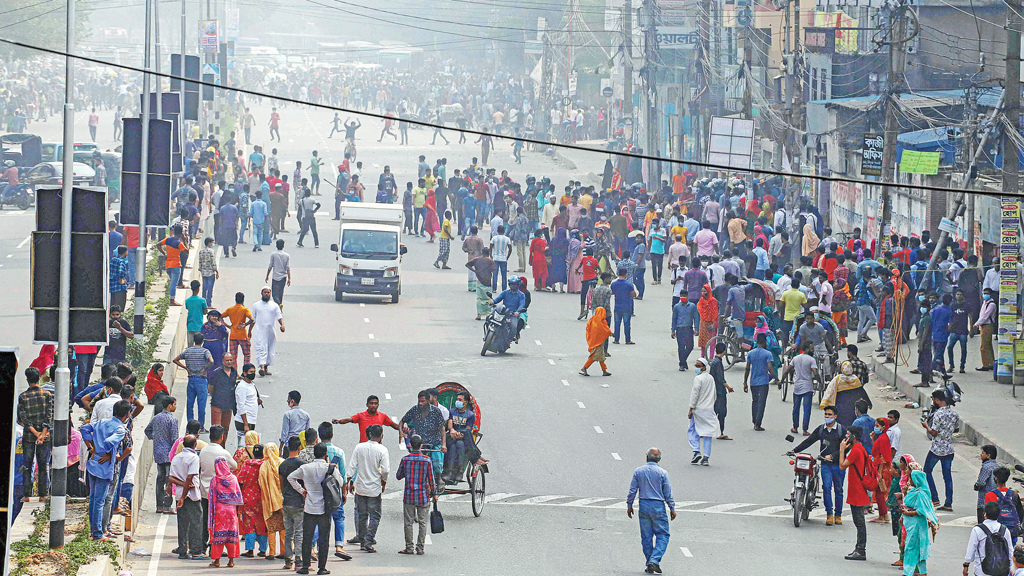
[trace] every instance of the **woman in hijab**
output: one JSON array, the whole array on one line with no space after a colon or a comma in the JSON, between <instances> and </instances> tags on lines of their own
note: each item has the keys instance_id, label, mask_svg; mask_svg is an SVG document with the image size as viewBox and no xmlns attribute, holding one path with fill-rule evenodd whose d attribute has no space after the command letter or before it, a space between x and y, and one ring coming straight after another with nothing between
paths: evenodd
<instances>
[{"instance_id":1,"label":"woman in hijab","mask_svg":"<svg viewBox=\"0 0 1024 576\"><path fill-rule=\"evenodd\" d=\"M275 559L276 541L280 541L280 555L277 559L286 559L284 555L285 537L285 528L283 518L283 495L281 487L281 480L278 470L282 462L277 445L271 442L264 446L263 461L259 471L259 484L261 496L263 516L265 521L269 544L266 559Z\"/></svg>"},{"instance_id":2,"label":"woman in hijab","mask_svg":"<svg viewBox=\"0 0 1024 576\"><path fill-rule=\"evenodd\" d=\"M268 541L267 536L267 527L263 513L262 494L259 478L261 467L263 463L263 447L260 443L251 447L251 457L244 461L239 467L237 476L244 504L239 509L240 527L239 532L245 535L246 552L240 556L254 558L254 546L258 541L260 550L258 557L266 557Z\"/></svg>"},{"instance_id":3,"label":"woman in hijab","mask_svg":"<svg viewBox=\"0 0 1024 576\"><path fill-rule=\"evenodd\" d=\"M861 239L854 239L854 248L853 252L854 252L856 258L856 262L860 263L863 259L863 251L864 247Z\"/></svg>"},{"instance_id":4,"label":"woman in hijab","mask_svg":"<svg viewBox=\"0 0 1024 576\"><path fill-rule=\"evenodd\" d=\"M596 308L593 316L587 321L586 328L586 339L590 355L583 368L581 369L580 374L584 376L589 376L587 369L595 362L599 363L602 369L602 376L610 376L605 361L607 357L604 346L605 341L612 335L612 331L606 319L607 315L607 310L603 307Z\"/></svg>"},{"instance_id":5,"label":"woman in hijab","mask_svg":"<svg viewBox=\"0 0 1024 576\"><path fill-rule=\"evenodd\" d=\"M204 338L203 347L210 351L214 363L210 373L220 367L223 356L227 351L229 335L228 328L224 325L222 316L220 312L216 310L210 310L207 315L207 320L202 327L200 332Z\"/></svg>"},{"instance_id":6,"label":"woman in hijab","mask_svg":"<svg viewBox=\"0 0 1024 576\"><path fill-rule=\"evenodd\" d=\"M210 535L210 557L212 558L211 567L220 567L220 559L225 548L229 559L227 567L234 567L234 559L239 557L239 538L238 507L244 504L240 486L236 477L232 473L227 459L222 457L215 461L215 474L210 483L209 498L208 530Z\"/></svg>"},{"instance_id":7,"label":"woman in hijab","mask_svg":"<svg viewBox=\"0 0 1024 576\"><path fill-rule=\"evenodd\" d=\"M548 269L547 258L545 254L548 246L547 241L544 239L542 230L537 230L530 245L530 249L529 258L533 276L535 289L537 291L546 289L548 274Z\"/></svg>"},{"instance_id":8,"label":"woman in hijab","mask_svg":"<svg viewBox=\"0 0 1024 576\"><path fill-rule=\"evenodd\" d=\"M569 250L569 242L566 229L563 227L559 227L549 246L550 254L550 263L548 279L548 285L552 290L557 289L564 294L566 285L567 281L567 258Z\"/></svg>"},{"instance_id":9,"label":"woman in hijab","mask_svg":"<svg viewBox=\"0 0 1024 576\"><path fill-rule=\"evenodd\" d=\"M906 534L903 559L903 575L908 576L918 575L927 576L927 560L930 555L930 540L929 536L934 537L939 527L927 482L927 476L923 471L913 470L910 476L910 489L905 496L902 511L904 527Z\"/></svg>"},{"instance_id":10,"label":"woman in hijab","mask_svg":"<svg viewBox=\"0 0 1024 576\"><path fill-rule=\"evenodd\" d=\"M773 355L773 364L777 373L782 364L781 358L782 348L765 315L762 314L757 317L754 332L754 341L756 344L757 336L764 333L767 344L767 348Z\"/></svg>"},{"instance_id":11,"label":"woman in hijab","mask_svg":"<svg viewBox=\"0 0 1024 576\"><path fill-rule=\"evenodd\" d=\"M154 404L157 393L162 392L169 394L169 390L162 380L164 373L164 366L160 363L154 363L147 375L146 381L144 386L144 390L150 404Z\"/></svg>"},{"instance_id":12,"label":"woman in hijab","mask_svg":"<svg viewBox=\"0 0 1024 576\"><path fill-rule=\"evenodd\" d=\"M41 384L49 380L48 374L51 366L55 365L55 360L56 346L51 344L46 344L41 347L39 355L32 362L29 367L33 367L38 369L41 376Z\"/></svg>"},{"instance_id":13,"label":"woman in hijab","mask_svg":"<svg viewBox=\"0 0 1024 576\"><path fill-rule=\"evenodd\" d=\"M759 224L755 224L753 228L753 233L754 235L753 242L756 247L759 239L762 243L763 247L767 248L769 244L769 241L767 237L764 233L762 226Z\"/></svg>"},{"instance_id":14,"label":"woman in hijab","mask_svg":"<svg viewBox=\"0 0 1024 576\"><path fill-rule=\"evenodd\" d=\"M440 231L440 226L438 218L436 203L435 192L432 190L428 192L428 196L423 207L426 209L426 214L424 227L424 231L430 235L428 242L434 242L434 234Z\"/></svg>"},{"instance_id":15,"label":"woman in hijab","mask_svg":"<svg viewBox=\"0 0 1024 576\"><path fill-rule=\"evenodd\" d=\"M567 284L568 292L573 293L579 293L582 289L582 271L577 271L581 263L584 253L578 231L573 230L570 234L570 238L568 250L566 257L567 273Z\"/></svg>"},{"instance_id":16,"label":"woman in hijab","mask_svg":"<svg viewBox=\"0 0 1024 576\"><path fill-rule=\"evenodd\" d=\"M809 223L805 223L803 227L802 246L802 256L811 256L815 253L820 242L820 238L815 232L813 226Z\"/></svg>"},{"instance_id":17,"label":"woman in hijab","mask_svg":"<svg viewBox=\"0 0 1024 576\"><path fill-rule=\"evenodd\" d=\"M689 403L688 417L689 421L688 432L688 439L693 455L691 464L699 463L704 466L708 466L712 439L719 429L719 422L714 408L717 397L715 379L707 372L711 364L702 356L694 364L695 375Z\"/></svg>"},{"instance_id":18,"label":"woman in hijab","mask_svg":"<svg viewBox=\"0 0 1024 576\"><path fill-rule=\"evenodd\" d=\"M836 268L836 278L833 286L834 290L832 305L832 318L837 327L839 340L841 345L847 345L848 327L848 308L851 297L849 285L845 277L840 277L839 270L848 271L847 267L841 266Z\"/></svg>"},{"instance_id":19,"label":"woman in hijab","mask_svg":"<svg viewBox=\"0 0 1024 576\"><path fill-rule=\"evenodd\" d=\"M845 361L841 364L840 371L829 383L823 395L820 409L830 405L837 406L837 421L845 427L851 426L856 416L854 406L856 401L863 398L870 404L870 400L863 388L863 383L853 373L853 366L849 361Z\"/></svg>"},{"instance_id":20,"label":"woman in hijab","mask_svg":"<svg viewBox=\"0 0 1024 576\"><path fill-rule=\"evenodd\" d=\"M874 494L875 501L878 506L878 517L869 522L874 523L889 523L887 500L890 485L892 481L891 467L892 457L892 446L887 432L889 425L888 418L880 417L875 420L874 428L871 434L873 440L871 453L871 457L875 463L878 471L878 488Z\"/></svg>"},{"instance_id":21,"label":"woman in hijab","mask_svg":"<svg viewBox=\"0 0 1024 576\"><path fill-rule=\"evenodd\" d=\"M718 301L714 298L710 284L705 284L701 289L701 296L697 303L697 307L700 319L698 338L698 349L706 356L713 354L714 350L708 351L705 348L712 337L716 335L718 331L719 308Z\"/></svg>"},{"instance_id":22,"label":"woman in hijab","mask_svg":"<svg viewBox=\"0 0 1024 576\"><path fill-rule=\"evenodd\" d=\"M237 465L236 474L240 471L243 463L247 460L253 457L253 449L255 445L259 444L259 435L255 430L251 430L245 433L244 439L245 445L239 447L233 455Z\"/></svg>"}]
</instances>

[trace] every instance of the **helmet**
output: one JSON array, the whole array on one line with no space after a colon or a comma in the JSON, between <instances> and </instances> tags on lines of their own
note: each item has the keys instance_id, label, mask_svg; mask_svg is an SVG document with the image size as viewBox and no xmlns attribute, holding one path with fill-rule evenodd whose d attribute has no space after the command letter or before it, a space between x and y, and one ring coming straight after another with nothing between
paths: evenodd
<instances>
[{"instance_id":1,"label":"helmet","mask_svg":"<svg viewBox=\"0 0 1024 576\"><path fill-rule=\"evenodd\" d=\"M512 275L514 276L509 277L508 282L510 284L518 284L521 282L521 278L518 276Z\"/></svg>"},{"instance_id":2,"label":"helmet","mask_svg":"<svg viewBox=\"0 0 1024 576\"><path fill-rule=\"evenodd\" d=\"M9 160L5 161L5 166L10 167L14 167L16 163L15 162L14 160Z\"/></svg>"}]
</instances>

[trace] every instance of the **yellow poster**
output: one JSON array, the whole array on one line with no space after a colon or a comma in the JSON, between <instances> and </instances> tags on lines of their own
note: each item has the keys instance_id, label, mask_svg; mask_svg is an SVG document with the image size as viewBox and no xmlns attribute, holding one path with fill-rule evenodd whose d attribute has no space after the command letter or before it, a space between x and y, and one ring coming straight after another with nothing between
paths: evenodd
<instances>
[{"instance_id":1,"label":"yellow poster","mask_svg":"<svg viewBox=\"0 0 1024 576\"><path fill-rule=\"evenodd\" d=\"M854 19L840 11L831 13L821 12L815 12L815 26L829 28L852 28L858 26L858 20ZM836 30L835 35L835 51L838 53L853 53L857 51L858 34L858 30Z\"/></svg>"}]
</instances>

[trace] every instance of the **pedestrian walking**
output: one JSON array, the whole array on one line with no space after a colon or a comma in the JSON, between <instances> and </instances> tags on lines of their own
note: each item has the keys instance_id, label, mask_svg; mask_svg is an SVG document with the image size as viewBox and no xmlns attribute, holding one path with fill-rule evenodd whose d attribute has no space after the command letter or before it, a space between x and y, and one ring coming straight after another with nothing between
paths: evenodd
<instances>
[{"instance_id":1,"label":"pedestrian walking","mask_svg":"<svg viewBox=\"0 0 1024 576\"><path fill-rule=\"evenodd\" d=\"M634 514L634 501L639 498L638 505L641 543L645 559L645 572L651 574L662 573L660 562L667 550L669 538L669 518L674 521L676 514L668 472L660 467L661 451L656 448L650 448L647 453L645 465L638 468L634 471L626 501L628 518L632 518ZM664 511L667 504L669 515Z\"/></svg>"},{"instance_id":2,"label":"pedestrian walking","mask_svg":"<svg viewBox=\"0 0 1024 576\"><path fill-rule=\"evenodd\" d=\"M854 551L845 556L845 560L866 561L866 543L867 537L865 517L865 512L871 503L868 486L868 482L874 478L875 472L874 467L870 464L870 458L861 441L863 432L861 428L855 425L847 428L846 435L840 444L839 450L841 470L854 469L849 475L846 503L850 508L857 535Z\"/></svg>"},{"instance_id":3,"label":"pedestrian walking","mask_svg":"<svg viewBox=\"0 0 1024 576\"><path fill-rule=\"evenodd\" d=\"M303 530L303 516L304 496L294 488L288 480L289 475L300 468L304 463L298 457L301 446L301 441L297 436L293 436L288 439L286 446L288 458L279 465L278 472L281 481L282 501L283 505L282 512L285 529L285 541L283 553L285 557L284 569L290 569L295 565L300 565L301 557Z\"/></svg>"},{"instance_id":4,"label":"pedestrian walking","mask_svg":"<svg viewBox=\"0 0 1024 576\"><path fill-rule=\"evenodd\" d=\"M590 355L579 373L584 376L589 376L588 369L594 362L598 362L602 369L602 376L610 376L611 374L607 369L606 361L607 357L606 348L607 339L613 334L607 319L607 308L599 307L594 310L594 314L586 323L586 339Z\"/></svg>"},{"instance_id":5,"label":"pedestrian walking","mask_svg":"<svg viewBox=\"0 0 1024 576\"><path fill-rule=\"evenodd\" d=\"M427 526L429 503L432 499L436 503L435 485L431 459L421 453L422 438L414 433L410 438L410 453L403 457L396 471L396 480L406 479L403 497L405 548L399 551L400 554L412 554L423 555ZM418 534L414 547L413 534L413 523L418 524Z\"/></svg>"},{"instance_id":6,"label":"pedestrian walking","mask_svg":"<svg viewBox=\"0 0 1024 576\"><path fill-rule=\"evenodd\" d=\"M146 436L152 441L153 447L154 461L157 467L156 488L156 513L173 513L171 508L172 499L166 492L166 488L170 471L170 453L172 445L178 437L178 420L173 416L176 409L176 399L170 395L162 398L162 410L154 416L145 429Z\"/></svg>"},{"instance_id":7,"label":"pedestrian walking","mask_svg":"<svg viewBox=\"0 0 1024 576\"><path fill-rule=\"evenodd\" d=\"M978 492L978 498L977 511L979 524L984 521L984 506L987 496L996 489L996 481L993 473L1001 467L996 460L998 451L994 445L983 445L980 451L981 466L978 477L974 485L974 490ZM1019 522L1017 528L1015 531L1019 531Z\"/></svg>"},{"instance_id":8,"label":"pedestrian walking","mask_svg":"<svg viewBox=\"0 0 1024 576\"><path fill-rule=\"evenodd\" d=\"M302 567L297 570L297 574L308 574L311 565L312 541L315 530L317 534L317 545L318 575L329 574L326 568L329 550L328 545L332 510L327 509L322 484L328 476L333 477L340 486L344 481L342 475L335 465L327 463L327 446L321 443L314 447L314 461L302 466L289 474L288 481L294 489L304 496L302 550Z\"/></svg>"},{"instance_id":9,"label":"pedestrian walking","mask_svg":"<svg viewBox=\"0 0 1024 576\"><path fill-rule=\"evenodd\" d=\"M186 407L187 418L190 420L194 419L194 406L198 411L198 420L201 426L201 430L205 432L206 403L208 396L208 382L206 376L206 372L214 363L213 357L209 350L203 347L204 340L202 335L197 333L194 336L192 345L181 352L178 356L174 358L173 363L186 370L188 377Z\"/></svg>"},{"instance_id":10,"label":"pedestrian walking","mask_svg":"<svg viewBox=\"0 0 1024 576\"><path fill-rule=\"evenodd\" d=\"M185 301L185 306L187 315L186 322L187 336L186 340L187 346L193 346L195 339L202 329L204 317L208 306L206 300L199 295L201 287L199 280L191 280L190 287L192 294Z\"/></svg>"},{"instance_id":11,"label":"pedestrian walking","mask_svg":"<svg viewBox=\"0 0 1024 576\"><path fill-rule=\"evenodd\" d=\"M444 220L441 226L439 237L439 249L438 256L434 263L434 268L447 269L452 269L448 266L448 262L450 255L450 248L452 237L451 219L452 215L451 211L445 211L444 216Z\"/></svg>"},{"instance_id":12,"label":"pedestrian walking","mask_svg":"<svg viewBox=\"0 0 1024 576\"><path fill-rule=\"evenodd\" d=\"M802 430L804 436L808 436L814 387L814 379L819 376L818 366L813 354L814 348L812 344L803 341L796 352L798 352L784 373L793 373L793 408L791 433L795 434ZM801 407L803 408L803 418L801 427L800 417Z\"/></svg>"},{"instance_id":13,"label":"pedestrian walking","mask_svg":"<svg viewBox=\"0 0 1024 576\"><path fill-rule=\"evenodd\" d=\"M301 397L301 393L296 390L291 390L287 396L287 404L289 408L284 414L280 441L282 446L286 445L287 439L293 436L297 436L301 433L306 431L310 426L310 417L308 413L300 407Z\"/></svg>"},{"instance_id":14,"label":"pedestrian walking","mask_svg":"<svg viewBox=\"0 0 1024 576\"><path fill-rule=\"evenodd\" d=\"M228 558L227 568L234 567L234 560L240 556L239 543L238 507L244 503L241 493L241 489L232 468L233 461L228 457L219 456L214 462L214 475L210 481L209 494L209 512L207 516L207 525L210 536L210 547L211 567L220 567L220 559L226 550Z\"/></svg>"},{"instance_id":15,"label":"pedestrian walking","mask_svg":"<svg viewBox=\"0 0 1024 576\"><path fill-rule=\"evenodd\" d=\"M679 297L679 301L673 306L672 315L671 338L675 339L677 343L678 366L679 372L688 370L687 360L694 347L694 334L699 330L700 318L697 305L692 302L688 301L688 296L686 292L682 292ZM707 368L707 363L705 363L705 371Z\"/></svg>"},{"instance_id":16,"label":"pedestrian walking","mask_svg":"<svg viewBox=\"0 0 1024 576\"><path fill-rule=\"evenodd\" d=\"M688 432L688 439L693 455L690 463L709 467L712 439L716 425L715 403L717 395L715 380L708 372L709 361L702 357L697 360L694 365L695 375L690 397L688 416L689 421Z\"/></svg>"},{"instance_id":17,"label":"pedestrian walking","mask_svg":"<svg viewBox=\"0 0 1024 576\"><path fill-rule=\"evenodd\" d=\"M272 254L265 279L265 282L271 282L272 292L273 298L277 305L283 307L283 297L285 286L290 286L291 282L290 263L290 255L283 250L285 244L284 240L279 239L276 243L277 251Z\"/></svg>"},{"instance_id":18,"label":"pedestrian walking","mask_svg":"<svg viewBox=\"0 0 1024 576\"><path fill-rule=\"evenodd\" d=\"M471 272L476 274L476 279L473 287L476 292L476 315L475 320L481 320L489 314L490 309L488 305L490 301L489 291L492 281L496 279L497 266L495 262L490 256L490 248L482 247L480 256L469 261L466 266ZM476 228L474 225L473 230L474 236Z\"/></svg>"},{"instance_id":19,"label":"pedestrian walking","mask_svg":"<svg viewBox=\"0 0 1024 576\"><path fill-rule=\"evenodd\" d=\"M614 324L613 343L618 344L620 340L620 329L624 323L625 342L628 346L636 343L631 340L631 319L633 315L634 305L633 301L639 294L634 284L626 279L628 273L626 267L620 267L617 272L619 278L611 283L610 288L614 298Z\"/></svg>"},{"instance_id":20,"label":"pedestrian walking","mask_svg":"<svg viewBox=\"0 0 1024 576\"><path fill-rule=\"evenodd\" d=\"M297 247L303 247L303 241L308 233L311 232L314 240L315 248L319 248L319 242L316 224L315 213L320 209L321 204L312 198L310 189L306 189L303 193L304 195L301 201L302 222L300 234L296 244Z\"/></svg>"},{"instance_id":21,"label":"pedestrian walking","mask_svg":"<svg viewBox=\"0 0 1024 576\"><path fill-rule=\"evenodd\" d=\"M269 368L274 362L276 350L276 334L274 330L275 323L279 325L280 332L285 332L285 327L279 303L270 301L272 289L265 285L261 291L261 300L253 306L253 325L251 329L253 349L255 353L255 362L259 367L259 376L266 376L271 375ZM279 241L280 246L284 241Z\"/></svg>"},{"instance_id":22,"label":"pedestrian walking","mask_svg":"<svg viewBox=\"0 0 1024 576\"><path fill-rule=\"evenodd\" d=\"M768 393L768 387L771 380L778 379L773 362L773 354L767 350L767 338L765 334L758 334L756 342L758 346L747 354L747 365L744 377L744 393L750 392L752 399L752 420L755 431L764 431L762 424Z\"/></svg>"},{"instance_id":23,"label":"pedestrian walking","mask_svg":"<svg viewBox=\"0 0 1024 576\"><path fill-rule=\"evenodd\" d=\"M986 289L983 296L983 301L978 319L973 326L980 331L980 353L982 366L975 369L978 371L992 371L994 363L993 336L997 320L997 307L995 301L997 292L991 289Z\"/></svg>"},{"instance_id":24,"label":"pedestrian walking","mask_svg":"<svg viewBox=\"0 0 1024 576\"><path fill-rule=\"evenodd\" d=\"M469 267L468 263L483 255L485 248L482 240L478 235L478 228L474 225L467 225L469 232L469 237L463 236L463 243L462 250L467 253L468 283L468 291L472 292L476 290L477 275L474 269ZM472 196L467 196L467 198L472 198Z\"/></svg>"},{"instance_id":25,"label":"pedestrian walking","mask_svg":"<svg viewBox=\"0 0 1024 576\"><path fill-rule=\"evenodd\" d=\"M234 367L235 361L232 353L225 353L221 360L221 366L217 369L208 371L208 388L210 397L211 413L211 431L214 425L218 425L229 431L232 427L233 413L235 409L235 396L236 386L239 379L238 374Z\"/></svg>"},{"instance_id":26,"label":"pedestrian walking","mask_svg":"<svg viewBox=\"0 0 1024 576\"><path fill-rule=\"evenodd\" d=\"M1016 558L1010 533L998 520L1000 513L1000 504L991 501L985 505L985 521L972 528L963 565L963 575L968 575L972 562L974 566L974 574L978 576L999 576L1009 573L1011 558ZM1003 541L1006 545L1005 552L1002 546Z\"/></svg>"},{"instance_id":27,"label":"pedestrian walking","mask_svg":"<svg viewBox=\"0 0 1024 576\"><path fill-rule=\"evenodd\" d=\"M212 307L212 301L214 286L217 279L219 279L219 270L216 261L216 256L212 247L214 243L214 239L209 237L204 240L204 248L199 252L197 264L202 278L202 298L205 300L207 309Z\"/></svg>"},{"instance_id":28,"label":"pedestrian walking","mask_svg":"<svg viewBox=\"0 0 1024 576\"><path fill-rule=\"evenodd\" d=\"M267 221L270 216L270 209L265 200L263 191L257 190L255 193L256 198L248 207L248 216L252 219L253 235L253 252L262 251L262 245L270 243L267 237ZM240 243L244 243L245 223L244 219L240 234ZM273 202L272 193L265 196L271 196L270 201Z\"/></svg>"},{"instance_id":29,"label":"pedestrian walking","mask_svg":"<svg viewBox=\"0 0 1024 576\"><path fill-rule=\"evenodd\" d=\"M239 357L238 352L240 347L242 351L243 365L251 362L251 346L248 328L254 324L252 313L244 304L245 294L238 291L235 295L235 304L224 311L222 315L230 329L229 334L229 352L236 361Z\"/></svg>"},{"instance_id":30,"label":"pedestrian walking","mask_svg":"<svg viewBox=\"0 0 1024 576\"><path fill-rule=\"evenodd\" d=\"M933 503L938 504L939 498L932 472L937 464L941 463L942 474L945 487L945 499L942 506L937 506L937 510L952 511L953 490L952 477L952 464L954 457L952 442L952 436L959 423L959 416L949 405L945 390L940 389L932 392L933 409L928 419L922 422L922 426L932 440L930 448L923 467L928 481Z\"/></svg>"},{"instance_id":31,"label":"pedestrian walking","mask_svg":"<svg viewBox=\"0 0 1024 576\"><path fill-rule=\"evenodd\" d=\"M714 378L716 389L716 396L714 408L719 424L720 433L717 439L722 440L733 440L725 434L724 430L727 413L727 394L735 391L728 384L725 379L725 375L723 359L727 350L727 345L723 342L718 342L715 347L715 355L710 364L708 371L710 375Z\"/></svg>"},{"instance_id":32,"label":"pedestrian walking","mask_svg":"<svg viewBox=\"0 0 1024 576\"><path fill-rule=\"evenodd\" d=\"M53 394L39 387L40 375L38 368L28 367L24 373L29 387L19 395L17 405L17 424L23 428L22 451L24 466L22 471L23 487L23 502L29 502L32 494L33 465L38 469L38 494L40 502L46 501L48 493L48 476L50 453L52 445L50 434L54 405Z\"/></svg>"},{"instance_id":33,"label":"pedestrian walking","mask_svg":"<svg viewBox=\"0 0 1024 576\"><path fill-rule=\"evenodd\" d=\"M383 429L378 423L368 427L366 432L368 440L357 445L349 461L346 475L349 484L348 491L355 494L357 519L357 535L346 542L350 544L359 544L361 550L371 553L375 552L376 535L381 515L381 499L390 469L388 449L381 444ZM326 534L323 539L326 545Z\"/></svg>"},{"instance_id":34,"label":"pedestrian walking","mask_svg":"<svg viewBox=\"0 0 1024 576\"><path fill-rule=\"evenodd\" d=\"M172 491L176 504L176 509L178 544L178 559L186 559L199 560L208 558L205 554L205 544L202 539L202 527L205 523L202 514L201 496L199 491L200 477L200 459L195 450L197 438L192 435L186 435L182 441L183 449L171 462L168 491Z\"/></svg>"}]
</instances>

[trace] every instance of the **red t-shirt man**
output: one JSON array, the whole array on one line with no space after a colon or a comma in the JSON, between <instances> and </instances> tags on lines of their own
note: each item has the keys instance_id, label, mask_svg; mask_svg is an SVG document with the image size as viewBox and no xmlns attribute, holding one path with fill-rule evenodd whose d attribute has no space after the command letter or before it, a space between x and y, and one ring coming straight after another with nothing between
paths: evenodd
<instances>
[{"instance_id":1,"label":"red t-shirt man","mask_svg":"<svg viewBox=\"0 0 1024 576\"><path fill-rule=\"evenodd\" d=\"M379 399L375 396L370 396L367 401L367 410L356 414L348 418L336 419L332 421L335 424L343 424L354 423L358 424L360 432L360 442L366 442L368 439L366 433L366 429L372 425L380 425L383 427L390 427L398 429L398 425L386 414L377 410L379 403Z\"/></svg>"},{"instance_id":2,"label":"red t-shirt man","mask_svg":"<svg viewBox=\"0 0 1024 576\"><path fill-rule=\"evenodd\" d=\"M846 503L851 506L866 506L870 505L871 501L867 491L862 484L861 480L861 476L867 474L867 464L868 456L866 450L860 442L856 442L845 459L850 464L847 472L848 486Z\"/></svg>"},{"instance_id":3,"label":"red t-shirt man","mask_svg":"<svg viewBox=\"0 0 1024 576\"><path fill-rule=\"evenodd\" d=\"M597 276L597 270L599 266L599 263L597 259L591 256L584 256L581 260L580 266L583 274L583 281L595 280Z\"/></svg>"}]
</instances>

